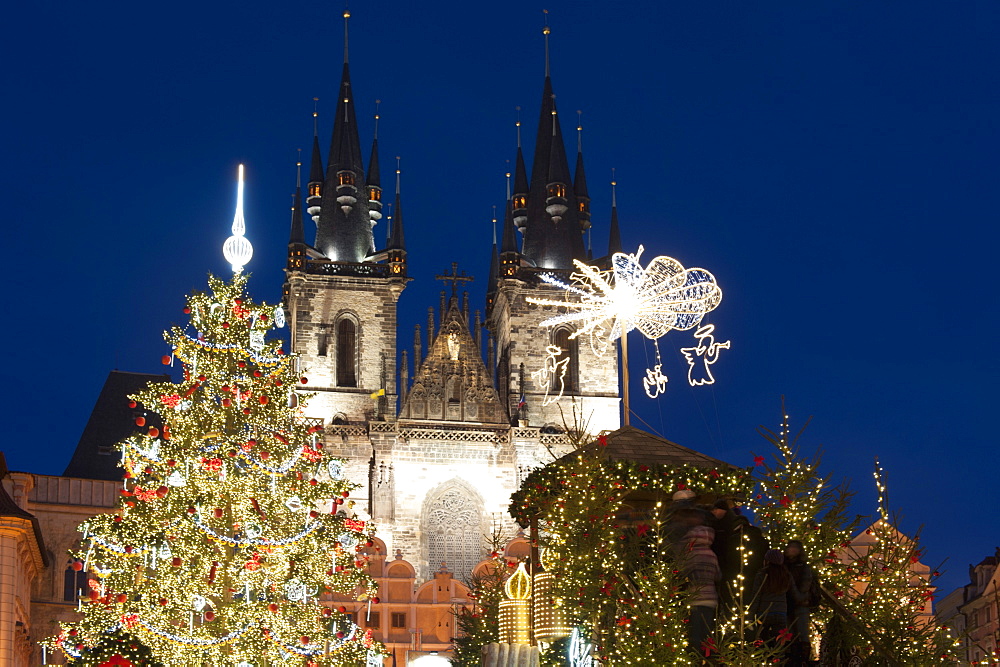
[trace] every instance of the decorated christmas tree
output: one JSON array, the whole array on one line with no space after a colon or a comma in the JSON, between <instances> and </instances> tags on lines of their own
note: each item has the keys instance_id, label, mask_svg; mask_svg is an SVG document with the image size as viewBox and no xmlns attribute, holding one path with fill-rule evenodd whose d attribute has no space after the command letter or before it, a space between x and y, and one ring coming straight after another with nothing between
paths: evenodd
<instances>
[{"instance_id":1,"label":"decorated christmas tree","mask_svg":"<svg viewBox=\"0 0 1000 667\"><path fill-rule=\"evenodd\" d=\"M245 293L247 278L238 271L249 257L249 243L242 247L242 206L238 206L233 236L225 248L236 273L230 282L209 277L209 292L192 294L183 310L190 322L164 334L171 348L163 363L182 365L181 381L156 383L129 399L140 432L119 444L125 479L118 511L85 521L78 567L88 572L89 590L81 591L82 621L65 625L48 644L78 664L108 664L107 639L126 633L139 640L119 658L135 664L154 664L138 647L149 647L155 661L168 665L237 665L241 667L276 664L343 665L382 664L382 648L345 616L319 603L331 591L377 602L375 584L367 574L362 549L371 543L375 528L351 515L349 493L354 486L341 475L341 462L325 455L317 434L323 426L303 418L296 359L282 353L280 340L267 340L268 331L284 325L283 309L253 302Z\"/></svg>"}]
</instances>

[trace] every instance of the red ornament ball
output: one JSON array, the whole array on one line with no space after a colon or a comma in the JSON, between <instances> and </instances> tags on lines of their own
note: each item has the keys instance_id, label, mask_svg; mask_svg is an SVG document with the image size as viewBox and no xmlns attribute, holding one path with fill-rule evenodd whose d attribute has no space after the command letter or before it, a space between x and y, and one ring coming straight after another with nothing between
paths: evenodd
<instances>
[{"instance_id":1,"label":"red ornament ball","mask_svg":"<svg viewBox=\"0 0 1000 667\"><path fill-rule=\"evenodd\" d=\"M250 415L251 413L251 412L250 408L244 408L242 412L246 415Z\"/></svg>"},{"instance_id":2,"label":"red ornament ball","mask_svg":"<svg viewBox=\"0 0 1000 667\"><path fill-rule=\"evenodd\" d=\"M325 617L331 617L332 613L332 611L330 608L324 607L322 614Z\"/></svg>"},{"instance_id":3,"label":"red ornament ball","mask_svg":"<svg viewBox=\"0 0 1000 667\"><path fill-rule=\"evenodd\" d=\"M170 355L164 355L161 359L162 364L165 365L169 365L171 361L171 359Z\"/></svg>"},{"instance_id":4,"label":"red ornament ball","mask_svg":"<svg viewBox=\"0 0 1000 667\"><path fill-rule=\"evenodd\" d=\"M178 557L174 557L171 561L171 565L174 567L180 567L182 564L182 559Z\"/></svg>"},{"instance_id":5,"label":"red ornament ball","mask_svg":"<svg viewBox=\"0 0 1000 667\"><path fill-rule=\"evenodd\" d=\"M300 378L300 382L303 384L308 384L308 378L303 376L303 377Z\"/></svg>"},{"instance_id":6,"label":"red ornament ball","mask_svg":"<svg viewBox=\"0 0 1000 667\"><path fill-rule=\"evenodd\" d=\"M176 465L176 461L173 459L168 459L166 462L167 465L171 467L175 466Z\"/></svg>"},{"instance_id":7,"label":"red ornament ball","mask_svg":"<svg viewBox=\"0 0 1000 667\"><path fill-rule=\"evenodd\" d=\"M146 422L146 421L145 417L140 416L135 419L135 424L140 427L145 426Z\"/></svg>"},{"instance_id":8,"label":"red ornament ball","mask_svg":"<svg viewBox=\"0 0 1000 667\"><path fill-rule=\"evenodd\" d=\"M71 629L68 634L71 636L75 636L74 637L78 635L78 630L76 629Z\"/></svg>"},{"instance_id":9,"label":"red ornament ball","mask_svg":"<svg viewBox=\"0 0 1000 667\"><path fill-rule=\"evenodd\" d=\"M124 547L125 553L129 554L133 553L134 549L134 547L130 545L127 545Z\"/></svg>"},{"instance_id":10,"label":"red ornament ball","mask_svg":"<svg viewBox=\"0 0 1000 667\"><path fill-rule=\"evenodd\" d=\"M74 571L82 571L83 567L82 563L79 561L75 561L71 566Z\"/></svg>"},{"instance_id":11,"label":"red ornament ball","mask_svg":"<svg viewBox=\"0 0 1000 667\"><path fill-rule=\"evenodd\" d=\"M246 366L246 362L242 361L238 361L236 365L240 368L245 368Z\"/></svg>"},{"instance_id":12,"label":"red ornament ball","mask_svg":"<svg viewBox=\"0 0 1000 667\"><path fill-rule=\"evenodd\" d=\"M114 522L120 522L122 521L122 517L120 515L116 515L114 518Z\"/></svg>"},{"instance_id":13,"label":"red ornament ball","mask_svg":"<svg viewBox=\"0 0 1000 667\"><path fill-rule=\"evenodd\" d=\"M187 509L187 513L192 514L193 514L196 512L196 508L192 506L189 506Z\"/></svg>"},{"instance_id":14,"label":"red ornament ball","mask_svg":"<svg viewBox=\"0 0 1000 667\"><path fill-rule=\"evenodd\" d=\"M253 372L253 376L258 378L262 375L260 371L258 370L254 370Z\"/></svg>"},{"instance_id":15,"label":"red ornament ball","mask_svg":"<svg viewBox=\"0 0 1000 667\"><path fill-rule=\"evenodd\" d=\"M259 401L261 405L265 405L269 402L269 398L265 395L261 395L259 398Z\"/></svg>"},{"instance_id":16,"label":"red ornament ball","mask_svg":"<svg viewBox=\"0 0 1000 667\"><path fill-rule=\"evenodd\" d=\"M234 450L228 450L227 452L227 456L231 458L235 457L237 454L238 453Z\"/></svg>"},{"instance_id":17,"label":"red ornament ball","mask_svg":"<svg viewBox=\"0 0 1000 667\"><path fill-rule=\"evenodd\" d=\"M345 498L349 497L350 494L349 491L343 491L341 495Z\"/></svg>"},{"instance_id":18,"label":"red ornament ball","mask_svg":"<svg viewBox=\"0 0 1000 667\"><path fill-rule=\"evenodd\" d=\"M160 432L158 431L160 430L155 427L151 427L148 429L148 433L149 437L156 438L158 437Z\"/></svg>"},{"instance_id":19,"label":"red ornament ball","mask_svg":"<svg viewBox=\"0 0 1000 667\"><path fill-rule=\"evenodd\" d=\"M224 329L228 329L230 325L229 324L228 322L223 322L222 324L222 328Z\"/></svg>"},{"instance_id":20,"label":"red ornament ball","mask_svg":"<svg viewBox=\"0 0 1000 667\"><path fill-rule=\"evenodd\" d=\"M345 634L343 633L345 632L339 631L336 633L336 637L339 639L340 639L344 638Z\"/></svg>"},{"instance_id":21,"label":"red ornament ball","mask_svg":"<svg viewBox=\"0 0 1000 667\"><path fill-rule=\"evenodd\" d=\"M379 604L380 602L380 598L378 597L372 597L371 600L373 604Z\"/></svg>"},{"instance_id":22,"label":"red ornament ball","mask_svg":"<svg viewBox=\"0 0 1000 667\"><path fill-rule=\"evenodd\" d=\"M201 382L202 382L206 381L207 377L203 374L198 376L198 380Z\"/></svg>"},{"instance_id":23,"label":"red ornament ball","mask_svg":"<svg viewBox=\"0 0 1000 667\"><path fill-rule=\"evenodd\" d=\"M161 485L156 491L157 496L161 498L165 497L169 493L169 489L166 485Z\"/></svg>"},{"instance_id":24,"label":"red ornament ball","mask_svg":"<svg viewBox=\"0 0 1000 667\"><path fill-rule=\"evenodd\" d=\"M314 478L309 480L310 485L317 485L318 483L318 481Z\"/></svg>"},{"instance_id":25,"label":"red ornament ball","mask_svg":"<svg viewBox=\"0 0 1000 667\"><path fill-rule=\"evenodd\" d=\"M256 446L257 442L255 439L249 439L247 443L250 447Z\"/></svg>"},{"instance_id":26,"label":"red ornament ball","mask_svg":"<svg viewBox=\"0 0 1000 667\"><path fill-rule=\"evenodd\" d=\"M158 601L161 606L166 606L167 604L167 599L165 598L160 598Z\"/></svg>"},{"instance_id":27,"label":"red ornament ball","mask_svg":"<svg viewBox=\"0 0 1000 667\"><path fill-rule=\"evenodd\" d=\"M182 310L183 313L186 314L190 314L191 312L191 308L187 306L185 306Z\"/></svg>"},{"instance_id":28,"label":"red ornament ball","mask_svg":"<svg viewBox=\"0 0 1000 667\"><path fill-rule=\"evenodd\" d=\"M260 458L264 460L268 459L270 457L270 453L267 451L261 451L260 454Z\"/></svg>"},{"instance_id":29,"label":"red ornament ball","mask_svg":"<svg viewBox=\"0 0 1000 667\"><path fill-rule=\"evenodd\" d=\"M90 600L95 601L99 598L99 594L98 591L92 590L91 590L88 595Z\"/></svg>"},{"instance_id":30,"label":"red ornament ball","mask_svg":"<svg viewBox=\"0 0 1000 667\"><path fill-rule=\"evenodd\" d=\"M133 409L137 407L137 402L135 401L129 401L128 406Z\"/></svg>"},{"instance_id":31,"label":"red ornament ball","mask_svg":"<svg viewBox=\"0 0 1000 667\"><path fill-rule=\"evenodd\" d=\"M219 389L224 392L228 392L231 390L229 386L230 385L224 385Z\"/></svg>"},{"instance_id":32,"label":"red ornament ball","mask_svg":"<svg viewBox=\"0 0 1000 667\"><path fill-rule=\"evenodd\" d=\"M273 613L277 613L278 609L278 605L274 603L270 603L267 607L269 611Z\"/></svg>"},{"instance_id":33,"label":"red ornament ball","mask_svg":"<svg viewBox=\"0 0 1000 667\"><path fill-rule=\"evenodd\" d=\"M214 612L210 611L206 611L204 615L205 620L210 622L215 620L215 616Z\"/></svg>"},{"instance_id":34,"label":"red ornament ball","mask_svg":"<svg viewBox=\"0 0 1000 667\"><path fill-rule=\"evenodd\" d=\"M116 596L116 601L120 604L125 603L127 600L127 595L123 593L121 593Z\"/></svg>"},{"instance_id":35,"label":"red ornament ball","mask_svg":"<svg viewBox=\"0 0 1000 667\"><path fill-rule=\"evenodd\" d=\"M309 514L310 518L314 518L318 517L318 512L314 510L311 510Z\"/></svg>"},{"instance_id":36,"label":"red ornament ball","mask_svg":"<svg viewBox=\"0 0 1000 667\"><path fill-rule=\"evenodd\" d=\"M227 398L223 398L221 402L222 406L226 407L230 406L232 402L231 399Z\"/></svg>"},{"instance_id":37,"label":"red ornament ball","mask_svg":"<svg viewBox=\"0 0 1000 667\"><path fill-rule=\"evenodd\" d=\"M300 642L304 645L309 643L310 638L304 635L300 637Z\"/></svg>"},{"instance_id":38,"label":"red ornament ball","mask_svg":"<svg viewBox=\"0 0 1000 667\"><path fill-rule=\"evenodd\" d=\"M218 507L213 510L213 515L217 518L221 518L223 515L224 511L222 508Z\"/></svg>"},{"instance_id":39,"label":"red ornament ball","mask_svg":"<svg viewBox=\"0 0 1000 667\"><path fill-rule=\"evenodd\" d=\"M278 379L276 379L274 383L274 385L279 387L284 385L283 384L282 380Z\"/></svg>"},{"instance_id":40,"label":"red ornament ball","mask_svg":"<svg viewBox=\"0 0 1000 667\"><path fill-rule=\"evenodd\" d=\"M346 613L347 611L346 607L344 606L340 606L339 605L338 610L340 613Z\"/></svg>"}]
</instances>

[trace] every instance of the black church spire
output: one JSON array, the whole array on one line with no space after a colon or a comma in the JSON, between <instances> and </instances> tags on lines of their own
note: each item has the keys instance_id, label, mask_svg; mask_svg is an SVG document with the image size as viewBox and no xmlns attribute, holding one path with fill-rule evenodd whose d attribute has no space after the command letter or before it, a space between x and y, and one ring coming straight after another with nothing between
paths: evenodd
<instances>
[{"instance_id":1,"label":"black church spire","mask_svg":"<svg viewBox=\"0 0 1000 667\"><path fill-rule=\"evenodd\" d=\"M351 86L347 45L347 26L350 13L345 10L345 47L344 62L325 179L322 189L323 199L315 247L328 258L335 261L361 263L374 251L374 245L367 195L363 190L366 175L363 167L353 91Z\"/></svg>"},{"instance_id":2,"label":"black church spire","mask_svg":"<svg viewBox=\"0 0 1000 667\"><path fill-rule=\"evenodd\" d=\"M571 269L573 259L585 259L585 253L577 198L573 188L549 70L548 53L548 38L550 31L547 25L544 30L546 49L546 68L533 164L527 199L526 221L520 226L524 232L522 254L527 262L541 268Z\"/></svg>"}]
</instances>

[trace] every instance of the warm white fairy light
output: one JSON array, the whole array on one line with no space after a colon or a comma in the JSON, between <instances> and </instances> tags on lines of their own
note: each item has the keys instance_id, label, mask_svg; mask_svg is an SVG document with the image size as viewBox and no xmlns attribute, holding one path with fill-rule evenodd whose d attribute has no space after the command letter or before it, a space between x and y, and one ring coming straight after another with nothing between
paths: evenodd
<instances>
[{"instance_id":1,"label":"warm white fairy light","mask_svg":"<svg viewBox=\"0 0 1000 667\"><path fill-rule=\"evenodd\" d=\"M233 272L238 274L253 256L253 249L251 243L245 237L245 224L243 210L244 176L244 165L240 164L238 174L237 204L232 227L232 235L224 243L223 252L225 259L231 264Z\"/></svg>"}]
</instances>

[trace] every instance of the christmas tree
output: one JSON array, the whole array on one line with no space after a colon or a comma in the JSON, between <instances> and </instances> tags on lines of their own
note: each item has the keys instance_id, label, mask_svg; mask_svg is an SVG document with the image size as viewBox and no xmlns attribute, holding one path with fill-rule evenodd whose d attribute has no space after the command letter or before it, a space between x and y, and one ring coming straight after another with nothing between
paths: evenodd
<instances>
[{"instance_id":1,"label":"christmas tree","mask_svg":"<svg viewBox=\"0 0 1000 667\"><path fill-rule=\"evenodd\" d=\"M353 486L341 476L341 463L325 455L317 435L323 426L303 418L296 359L282 353L280 341L266 339L268 331L285 323L282 308L253 303L245 294L247 277L237 272L231 282L209 277L209 292L191 295L184 310L190 323L164 334L172 350L163 363L181 362L182 381L151 384L130 401L140 433L119 444L125 480L118 511L85 521L79 568L88 570L90 590L81 592L82 621L66 625L49 644L79 664L104 664L104 651L92 651L117 633L129 633L150 649L156 660L168 665L237 665L244 667L277 663L322 665L382 664L382 648L346 616L320 604L320 596L333 592L377 601L374 581L365 573L364 545L372 543L373 526L351 516L348 495Z\"/></svg>"}]
</instances>

